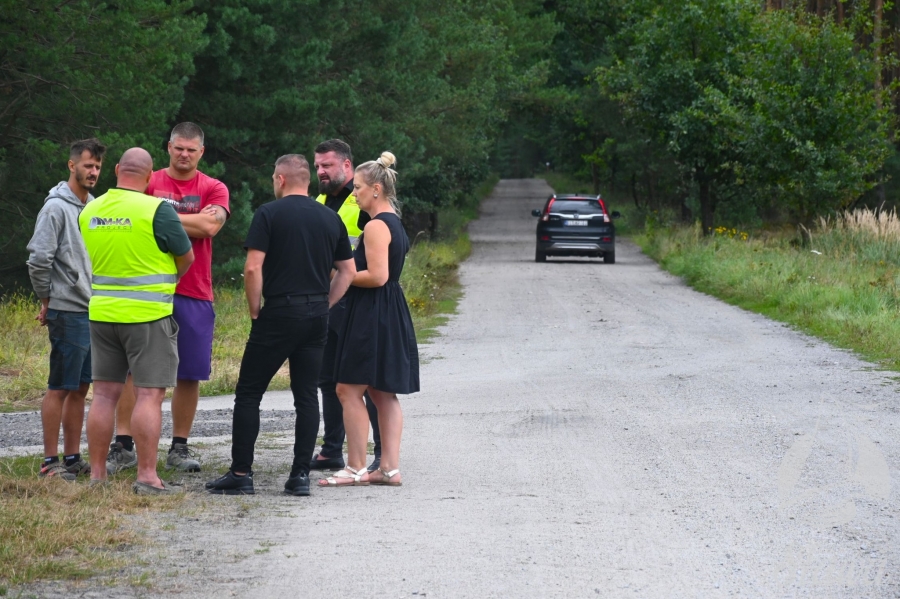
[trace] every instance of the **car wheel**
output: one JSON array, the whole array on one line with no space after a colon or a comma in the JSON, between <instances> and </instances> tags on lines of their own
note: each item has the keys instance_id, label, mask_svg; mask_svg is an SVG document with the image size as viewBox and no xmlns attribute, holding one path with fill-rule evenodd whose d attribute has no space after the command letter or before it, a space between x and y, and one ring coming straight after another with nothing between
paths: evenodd
<instances>
[{"instance_id":1,"label":"car wheel","mask_svg":"<svg viewBox=\"0 0 900 599\"><path fill-rule=\"evenodd\" d=\"M541 251L537 248L535 251L535 262L546 262L547 257L546 253Z\"/></svg>"},{"instance_id":2,"label":"car wheel","mask_svg":"<svg viewBox=\"0 0 900 599\"><path fill-rule=\"evenodd\" d=\"M612 252L608 252L604 253L603 258L604 263L609 264L614 264L615 262L615 253L613 250Z\"/></svg>"}]
</instances>

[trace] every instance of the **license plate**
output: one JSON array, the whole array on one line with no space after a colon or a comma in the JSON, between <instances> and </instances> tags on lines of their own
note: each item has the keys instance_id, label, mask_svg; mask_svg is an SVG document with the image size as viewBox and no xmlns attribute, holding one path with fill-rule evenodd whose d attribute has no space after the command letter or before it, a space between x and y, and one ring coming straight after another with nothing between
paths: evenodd
<instances>
[{"instance_id":1,"label":"license plate","mask_svg":"<svg viewBox=\"0 0 900 599\"><path fill-rule=\"evenodd\" d=\"M564 226L586 226L588 225L588 221L586 220L568 220L564 221Z\"/></svg>"}]
</instances>

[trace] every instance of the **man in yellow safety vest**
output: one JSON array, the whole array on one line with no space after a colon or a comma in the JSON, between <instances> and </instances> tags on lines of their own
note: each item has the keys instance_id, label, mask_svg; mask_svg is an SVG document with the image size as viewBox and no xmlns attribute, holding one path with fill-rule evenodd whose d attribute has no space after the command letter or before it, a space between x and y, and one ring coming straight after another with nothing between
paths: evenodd
<instances>
[{"instance_id":1,"label":"man in yellow safety vest","mask_svg":"<svg viewBox=\"0 0 900 599\"><path fill-rule=\"evenodd\" d=\"M318 179L319 194L317 201L336 212L347 229L351 244L354 249L365 225L369 220L369 215L361 211L352 192L354 171L350 146L342 140L332 139L320 143L315 149L315 167ZM336 470L344 468L343 447L345 435L342 407L336 393L336 382L334 378L334 363L337 345L337 332L344 321L345 303L343 299L332 307L329 313L329 328L327 342L323 357L319 385L322 395L322 416L324 424L323 444L319 454L313 457L310 464L310 470ZM373 471L379 467L381 450L376 408L366 394L366 404L373 429L374 449L374 460L368 470Z\"/></svg>"},{"instance_id":2,"label":"man in yellow safety vest","mask_svg":"<svg viewBox=\"0 0 900 599\"><path fill-rule=\"evenodd\" d=\"M116 167L117 186L87 205L79 217L79 225L92 266L92 295L89 306L94 394L88 418L88 446L91 459L91 484L103 483L107 478L106 451L112 437L116 407L129 371L132 375L137 399L132 418L132 431L138 451L138 470L133 489L137 494L158 495L176 492L157 477L156 465L161 423L161 405L167 388L175 385L178 362L177 343L178 328L172 316L176 283L194 261L191 243L174 209L164 201L144 194L152 172L152 157L142 148L131 148L125 152Z\"/></svg>"}]
</instances>

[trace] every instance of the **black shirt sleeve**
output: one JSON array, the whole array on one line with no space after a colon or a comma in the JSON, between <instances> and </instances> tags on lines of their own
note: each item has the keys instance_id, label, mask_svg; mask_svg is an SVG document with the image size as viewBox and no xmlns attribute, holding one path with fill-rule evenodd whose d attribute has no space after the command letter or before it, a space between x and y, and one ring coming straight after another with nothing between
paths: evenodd
<instances>
[{"instance_id":1,"label":"black shirt sleeve","mask_svg":"<svg viewBox=\"0 0 900 599\"><path fill-rule=\"evenodd\" d=\"M261 206L255 213L248 231L244 245L244 249L253 249L264 252L268 252L270 240L270 227L268 210L266 206Z\"/></svg>"},{"instance_id":2,"label":"black shirt sleeve","mask_svg":"<svg viewBox=\"0 0 900 599\"><path fill-rule=\"evenodd\" d=\"M334 250L334 261L340 261L347 260L353 258L353 252L346 227L342 221L335 215L337 222L338 220L340 232L337 243Z\"/></svg>"}]
</instances>

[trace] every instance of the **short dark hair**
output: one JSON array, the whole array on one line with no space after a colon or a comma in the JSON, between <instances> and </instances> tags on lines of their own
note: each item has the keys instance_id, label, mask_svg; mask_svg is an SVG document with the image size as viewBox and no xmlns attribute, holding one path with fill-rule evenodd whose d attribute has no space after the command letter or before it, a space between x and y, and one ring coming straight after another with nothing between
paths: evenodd
<instances>
[{"instance_id":1,"label":"short dark hair","mask_svg":"<svg viewBox=\"0 0 900 599\"><path fill-rule=\"evenodd\" d=\"M88 151L93 158L99 161L103 160L107 148L98 138L89 138L88 139L80 140L73 142L70 147L70 152L69 156L72 161L76 161L80 159L84 151Z\"/></svg>"},{"instance_id":2,"label":"short dark hair","mask_svg":"<svg viewBox=\"0 0 900 599\"><path fill-rule=\"evenodd\" d=\"M315 154L324 154L330 152L334 152L344 160L349 160L352 164L353 160L350 146L345 142L339 139L332 139L320 143L314 150Z\"/></svg>"},{"instance_id":3,"label":"short dark hair","mask_svg":"<svg viewBox=\"0 0 900 599\"><path fill-rule=\"evenodd\" d=\"M204 132L197 124L190 122L181 122L172 129L169 142L173 141L177 136L187 140L192 139L198 139L202 147L204 144Z\"/></svg>"},{"instance_id":4,"label":"short dark hair","mask_svg":"<svg viewBox=\"0 0 900 599\"><path fill-rule=\"evenodd\" d=\"M278 158L275 163L275 172L281 174L292 183L309 183L311 176L310 166L307 159L302 154L287 154Z\"/></svg>"}]
</instances>

